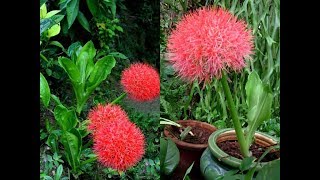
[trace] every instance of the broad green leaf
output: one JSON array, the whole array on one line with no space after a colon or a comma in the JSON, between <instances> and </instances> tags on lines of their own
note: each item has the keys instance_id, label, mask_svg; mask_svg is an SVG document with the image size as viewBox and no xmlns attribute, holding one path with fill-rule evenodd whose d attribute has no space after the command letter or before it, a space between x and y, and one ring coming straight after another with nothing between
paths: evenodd
<instances>
[{"instance_id":1,"label":"broad green leaf","mask_svg":"<svg viewBox=\"0 0 320 180\"><path fill-rule=\"evenodd\" d=\"M46 143L53 151L54 152L58 152L58 137L55 133L51 133L48 138Z\"/></svg>"},{"instance_id":2,"label":"broad green leaf","mask_svg":"<svg viewBox=\"0 0 320 180\"><path fill-rule=\"evenodd\" d=\"M82 138L86 136L90 133L87 129L87 125L91 122L89 120L85 120L81 122L78 129L79 130L79 134L80 133Z\"/></svg>"},{"instance_id":3,"label":"broad green leaf","mask_svg":"<svg viewBox=\"0 0 320 180\"><path fill-rule=\"evenodd\" d=\"M62 10L66 8L68 4L71 0L60 0L59 5L59 9Z\"/></svg>"},{"instance_id":4,"label":"broad green leaf","mask_svg":"<svg viewBox=\"0 0 320 180\"><path fill-rule=\"evenodd\" d=\"M80 10L77 16L77 18L79 22L82 26L82 27L88 31L88 32L92 32L90 30L90 25L87 19L81 11Z\"/></svg>"},{"instance_id":5,"label":"broad green leaf","mask_svg":"<svg viewBox=\"0 0 320 180\"><path fill-rule=\"evenodd\" d=\"M193 162L188 169L187 169L185 174L183 180L185 180L187 175L191 172L192 168L193 168L194 162Z\"/></svg>"},{"instance_id":6,"label":"broad green leaf","mask_svg":"<svg viewBox=\"0 0 320 180\"><path fill-rule=\"evenodd\" d=\"M80 75L80 73L77 67L70 59L63 57L58 59L59 63L59 64L67 73L72 82L79 83L81 82Z\"/></svg>"},{"instance_id":7,"label":"broad green leaf","mask_svg":"<svg viewBox=\"0 0 320 180\"><path fill-rule=\"evenodd\" d=\"M112 0L111 9L111 11L114 19L116 16L116 0Z\"/></svg>"},{"instance_id":8,"label":"broad green leaf","mask_svg":"<svg viewBox=\"0 0 320 180\"><path fill-rule=\"evenodd\" d=\"M76 63L78 54L79 54L82 48L82 46L80 42L78 41L76 42L71 44L68 48L67 53L70 58L71 56L71 58L74 63Z\"/></svg>"},{"instance_id":9,"label":"broad green leaf","mask_svg":"<svg viewBox=\"0 0 320 180\"><path fill-rule=\"evenodd\" d=\"M161 138L160 141L160 172L166 175L170 175L175 169L179 163L180 159L180 156L179 151L176 145L171 139L167 139Z\"/></svg>"},{"instance_id":10,"label":"broad green leaf","mask_svg":"<svg viewBox=\"0 0 320 180\"><path fill-rule=\"evenodd\" d=\"M84 83L85 83L85 81L89 76L94 67L94 63L93 60L96 54L96 50L92 41L89 41L82 47L77 59L76 64L79 70L80 70L81 82Z\"/></svg>"},{"instance_id":11,"label":"broad green leaf","mask_svg":"<svg viewBox=\"0 0 320 180\"><path fill-rule=\"evenodd\" d=\"M53 25L57 24L63 19L64 15L55 15L49 18L41 19L40 22L40 35L48 29L52 27Z\"/></svg>"},{"instance_id":12,"label":"broad green leaf","mask_svg":"<svg viewBox=\"0 0 320 180\"><path fill-rule=\"evenodd\" d=\"M271 113L271 109L273 97L271 92L267 85L263 84L257 73L254 71L249 75L247 83L245 87L247 96L248 112L247 116L248 120L248 125L246 131L247 137L246 137L248 144L247 142L247 147L248 149L253 139L254 134L257 129L263 122L264 121L270 118Z\"/></svg>"},{"instance_id":13,"label":"broad green leaf","mask_svg":"<svg viewBox=\"0 0 320 180\"><path fill-rule=\"evenodd\" d=\"M66 131L62 134L61 143L63 144L67 160L72 169L76 171L79 166L80 162L79 149L80 148L79 146L81 139L78 139L78 137L72 133Z\"/></svg>"},{"instance_id":14,"label":"broad green leaf","mask_svg":"<svg viewBox=\"0 0 320 180\"><path fill-rule=\"evenodd\" d=\"M61 48L64 53L65 51L65 49L61 43L57 41L52 41L49 43L49 45L53 45Z\"/></svg>"},{"instance_id":15,"label":"broad green leaf","mask_svg":"<svg viewBox=\"0 0 320 180\"><path fill-rule=\"evenodd\" d=\"M99 14L99 4L98 0L86 0L87 4L88 7L91 13L94 17L97 17Z\"/></svg>"},{"instance_id":16,"label":"broad green leaf","mask_svg":"<svg viewBox=\"0 0 320 180\"><path fill-rule=\"evenodd\" d=\"M86 92L91 93L102 81L106 79L109 74L110 74L112 69L115 65L116 63L115 59L111 56L106 56L97 61L88 80L88 85L86 91Z\"/></svg>"},{"instance_id":17,"label":"broad green leaf","mask_svg":"<svg viewBox=\"0 0 320 180\"><path fill-rule=\"evenodd\" d=\"M74 110L69 110L65 107L61 105L58 105L54 110L54 116L57 122L61 128L63 130L67 131L75 127L76 126L78 121Z\"/></svg>"},{"instance_id":18,"label":"broad green leaf","mask_svg":"<svg viewBox=\"0 0 320 180\"><path fill-rule=\"evenodd\" d=\"M117 58L124 59L128 59L124 54L117 52L112 52L107 55L109 55Z\"/></svg>"},{"instance_id":19,"label":"broad green leaf","mask_svg":"<svg viewBox=\"0 0 320 180\"><path fill-rule=\"evenodd\" d=\"M115 27L118 31L123 32L123 28L120 26L115 26Z\"/></svg>"},{"instance_id":20,"label":"broad green leaf","mask_svg":"<svg viewBox=\"0 0 320 180\"><path fill-rule=\"evenodd\" d=\"M268 179L276 180L280 180L280 160L276 160L271 162L266 165L260 170L259 171L256 177L256 180L270 180Z\"/></svg>"},{"instance_id":21,"label":"broad green leaf","mask_svg":"<svg viewBox=\"0 0 320 180\"><path fill-rule=\"evenodd\" d=\"M40 37L41 35L41 34L52 26L53 24L52 25L52 20L50 19L41 19L40 22Z\"/></svg>"},{"instance_id":22,"label":"broad green leaf","mask_svg":"<svg viewBox=\"0 0 320 180\"><path fill-rule=\"evenodd\" d=\"M68 29L70 29L71 26L75 20L78 14L79 10L79 0L71 0L71 2L67 4L66 10L67 14Z\"/></svg>"},{"instance_id":23,"label":"broad green leaf","mask_svg":"<svg viewBox=\"0 0 320 180\"><path fill-rule=\"evenodd\" d=\"M56 175L55 176L55 180L60 180L61 179L62 171L63 173L63 168L62 164L60 164L57 169Z\"/></svg>"},{"instance_id":24,"label":"broad green leaf","mask_svg":"<svg viewBox=\"0 0 320 180\"><path fill-rule=\"evenodd\" d=\"M62 10L55 10L48 12L45 16L45 18L49 18L53 16L54 15L55 15L61 11Z\"/></svg>"},{"instance_id":25,"label":"broad green leaf","mask_svg":"<svg viewBox=\"0 0 320 180\"><path fill-rule=\"evenodd\" d=\"M73 128L69 131L69 132L75 135L75 137L76 135L79 140L79 145L78 143L79 148L78 149L78 154L80 155L82 148L82 137L79 131L77 130L79 129Z\"/></svg>"},{"instance_id":26,"label":"broad green leaf","mask_svg":"<svg viewBox=\"0 0 320 180\"><path fill-rule=\"evenodd\" d=\"M49 30L48 28L47 37L49 38L55 36L59 34L61 29L60 24L61 23L53 25Z\"/></svg>"},{"instance_id":27,"label":"broad green leaf","mask_svg":"<svg viewBox=\"0 0 320 180\"><path fill-rule=\"evenodd\" d=\"M241 163L239 169L242 171L248 170L251 166L253 163L254 159L255 160L252 156L250 157L244 158Z\"/></svg>"},{"instance_id":28,"label":"broad green leaf","mask_svg":"<svg viewBox=\"0 0 320 180\"><path fill-rule=\"evenodd\" d=\"M62 105L62 104L59 99L58 97L53 94L51 94L51 98L53 99L57 106L58 105Z\"/></svg>"},{"instance_id":29,"label":"broad green leaf","mask_svg":"<svg viewBox=\"0 0 320 180\"><path fill-rule=\"evenodd\" d=\"M40 0L40 7L48 1L46 0Z\"/></svg>"},{"instance_id":30,"label":"broad green leaf","mask_svg":"<svg viewBox=\"0 0 320 180\"><path fill-rule=\"evenodd\" d=\"M47 11L46 4L43 4L40 8L40 19L44 19L46 17Z\"/></svg>"},{"instance_id":31,"label":"broad green leaf","mask_svg":"<svg viewBox=\"0 0 320 180\"><path fill-rule=\"evenodd\" d=\"M47 81L43 75L42 74L41 72L40 74L40 97L42 101L46 108L47 107L48 107L50 100L50 89Z\"/></svg>"},{"instance_id":32,"label":"broad green leaf","mask_svg":"<svg viewBox=\"0 0 320 180\"><path fill-rule=\"evenodd\" d=\"M54 128L51 124L49 120L49 119L46 118L45 121L45 126L48 133L51 133Z\"/></svg>"}]
</instances>

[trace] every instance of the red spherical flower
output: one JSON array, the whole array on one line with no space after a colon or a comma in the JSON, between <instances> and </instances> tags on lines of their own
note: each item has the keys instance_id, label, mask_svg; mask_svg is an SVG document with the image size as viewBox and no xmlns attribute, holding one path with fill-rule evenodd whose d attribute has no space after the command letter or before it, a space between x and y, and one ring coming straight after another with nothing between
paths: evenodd
<instances>
[{"instance_id":1,"label":"red spherical flower","mask_svg":"<svg viewBox=\"0 0 320 180\"><path fill-rule=\"evenodd\" d=\"M97 106L90 111L88 115L88 120L89 118L90 122L88 126L88 129L94 132L101 126L105 125L106 123L107 125L111 122L118 121L129 121L129 119L126 113L120 106L111 104L101 105L103 104L98 104Z\"/></svg>"},{"instance_id":2,"label":"red spherical flower","mask_svg":"<svg viewBox=\"0 0 320 180\"><path fill-rule=\"evenodd\" d=\"M114 169L124 171L133 166L141 160L143 156L144 152L144 148L145 142L144 137L140 129L135 126L136 125L129 121L113 121L101 127L93 134L93 139L94 143L93 148L94 152L97 154L98 160L102 164L107 167L110 167Z\"/></svg>"},{"instance_id":3,"label":"red spherical flower","mask_svg":"<svg viewBox=\"0 0 320 180\"><path fill-rule=\"evenodd\" d=\"M160 78L158 72L151 66L147 64L143 63L136 63L134 64L133 64L122 72L121 83L123 87L125 92L128 94L129 98L131 98L137 101L147 101L152 100L159 96L160 94Z\"/></svg>"},{"instance_id":4,"label":"red spherical flower","mask_svg":"<svg viewBox=\"0 0 320 180\"><path fill-rule=\"evenodd\" d=\"M177 71L178 75L184 79L191 82L195 80L209 82L213 77L220 78L223 70L231 69L237 71L241 70L245 65L245 58L250 58L250 56L253 52L253 38L251 30L246 29L247 25L245 21L238 19L228 11L218 8L203 8L195 11L184 16L172 32L168 39L168 44L169 60L172 64L173 68Z\"/></svg>"}]
</instances>

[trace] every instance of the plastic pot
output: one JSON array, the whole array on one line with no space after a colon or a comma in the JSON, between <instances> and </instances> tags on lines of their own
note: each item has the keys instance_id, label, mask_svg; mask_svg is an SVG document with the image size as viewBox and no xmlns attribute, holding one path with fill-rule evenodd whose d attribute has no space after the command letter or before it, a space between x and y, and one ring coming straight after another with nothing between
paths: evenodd
<instances>
[{"instance_id":1,"label":"plastic pot","mask_svg":"<svg viewBox=\"0 0 320 180\"><path fill-rule=\"evenodd\" d=\"M239 169L242 160L231 156L227 154L218 147L217 144L218 143L230 140L237 140L235 130L231 128L221 129L216 131L209 137L208 142L208 147L206 151L202 154L201 159L200 167L203 175L206 179L211 179L216 177L220 175L224 175L228 170L235 169ZM259 132L255 132L255 143L260 145L264 147L272 146L278 143L279 139L271 136L265 133ZM255 170L259 170L265 165L270 162L260 162Z\"/></svg>"},{"instance_id":2,"label":"plastic pot","mask_svg":"<svg viewBox=\"0 0 320 180\"><path fill-rule=\"evenodd\" d=\"M194 164L191 173L188 175L192 178L190 179L195 179L199 180L203 179L201 175L200 166L200 158L204 150L208 147L208 143L202 144L194 144L185 142L180 140L176 137L171 134L169 130L170 126L166 126L164 130L164 135L169 138L173 140L177 146L179 150L180 154L180 161L176 169L173 173L172 175L172 179L182 179L186 171L194 161ZM176 122L178 123L185 127L189 126L192 127L196 127L204 129L213 133L213 132L217 130L217 128L207 123L194 120L180 120Z\"/></svg>"}]
</instances>

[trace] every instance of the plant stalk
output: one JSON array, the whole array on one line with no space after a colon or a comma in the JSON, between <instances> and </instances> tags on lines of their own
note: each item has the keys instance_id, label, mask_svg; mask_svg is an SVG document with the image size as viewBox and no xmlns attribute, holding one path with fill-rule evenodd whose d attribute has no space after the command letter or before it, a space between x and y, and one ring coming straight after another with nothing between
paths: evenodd
<instances>
[{"instance_id":1,"label":"plant stalk","mask_svg":"<svg viewBox=\"0 0 320 180\"><path fill-rule=\"evenodd\" d=\"M226 72L223 71L222 74L222 80L221 78L222 85L227 101L229 108L231 114L232 120L236 134L238 141L238 142L240 146L240 150L243 156L245 157L249 157L250 155L250 153L248 149L246 151L246 143L244 133L243 133L240 121L238 117L238 114L236 109L234 103L231 93L229 85L228 85Z\"/></svg>"},{"instance_id":2,"label":"plant stalk","mask_svg":"<svg viewBox=\"0 0 320 180\"><path fill-rule=\"evenodd\" d=\"M124 98L125 98L127 94L126 93L122 93L119 97L112 101L111 104L116 104Z\"/></svg>"}]
</instances>

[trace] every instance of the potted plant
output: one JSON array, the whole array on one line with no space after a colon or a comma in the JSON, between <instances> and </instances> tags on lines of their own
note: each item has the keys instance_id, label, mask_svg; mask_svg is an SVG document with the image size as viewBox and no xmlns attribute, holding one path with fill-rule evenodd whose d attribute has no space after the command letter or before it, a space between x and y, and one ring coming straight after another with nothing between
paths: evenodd
<instances>
[{"instance_id":1,"label":"potted plant","mask_svg":"<svg viewBox=\"0 0 320 180\"><path fill-rule=\"evenodd\" d=\"M200 158L203 152L208 146L208 139L211 134L216 131L216 127L207 123L194 120L179 120L175 122L164 118L161 118L160 124L165 125L164 132L164 136L171 139L177 146L179 150L180 154L180 160L178 165L175 171L172 176L176 179L182 179L187 169L194 163L193 167L190 174L190 177L197 177L201 176L200 167Z\"/></svg>"},{"instance_id":2,"label":"potted plant","mask_svg":"<svg viewBox=\"0 0 320 180\"><path fill-rule=\"evenodd\" d=\"M219 8L211 8L205 7L192 12L183 17L177 24L168 39L168 44L169 60L175 70L182 79L191 82L197 81L205 84L211 82L213 78L218 79L223 89L232 121L234 129L224 129L216 131L209 137L209 155L212 155L226 165L215 164L221 173L226 172L223 167L235 168L239 168L241 161L240 159L254 156L252 149L254 146L258 150L273 146L277 144L278 140L263 133L256 132L259 125L270 117L272 101L273 96L268 85L262 82L257 72L247 69L250 74L245 88L247 97L246 105L248 106L247 123L247 127L243 129L237 111L228 82L228 75L231 71L240 72L246 65L245 59L250 60L254 51L253 38L251 30L247 28L246 22L239 19L225 9ZM229 151L229 155L223 151L221 147L224 142L227 150L231 146L238 146L238 150L235 154L239 156L237 161ZM205 176L205 171L211 168L201 166L202 172ZM257 169L261 168L266 163L260 163ZM276 154L275 159L279 159L279 154Z\"/></svg>"}]
</instances>

